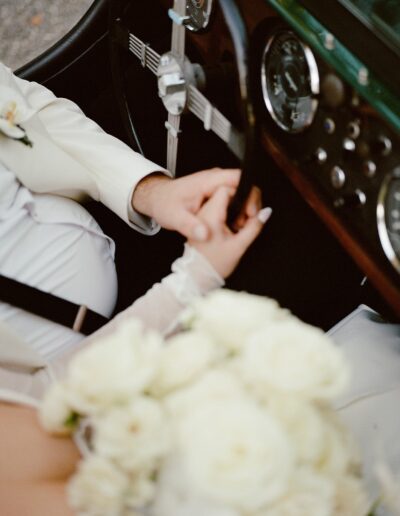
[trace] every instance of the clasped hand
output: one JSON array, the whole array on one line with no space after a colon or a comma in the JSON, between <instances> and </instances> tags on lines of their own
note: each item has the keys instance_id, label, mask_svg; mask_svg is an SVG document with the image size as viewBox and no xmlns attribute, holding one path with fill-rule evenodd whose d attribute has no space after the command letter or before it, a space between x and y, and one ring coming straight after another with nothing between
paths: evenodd
<instances>
[{"instance_id":1,"label":"clasped hand","mask_svg":"<svg viewBox=\"0 0 400 516\"><path fill-rule=\"evenodd\" d=\"M253 187L235 223L236 232L231 231L226 224L227 212L230 200L233 196L238 185L240 177L240 169L222 169L214 168L173 180L162 174L155 174L143 179L136 189L132 201L133 207L138 211L153 218L164 228L177 231L186 236L190 244L205 256L219 274L225 278L230 275L244 253L260 232L272 211L268 208L260 211L261 205L261 193L257 187Z\"/></svg>"}]
</instances>

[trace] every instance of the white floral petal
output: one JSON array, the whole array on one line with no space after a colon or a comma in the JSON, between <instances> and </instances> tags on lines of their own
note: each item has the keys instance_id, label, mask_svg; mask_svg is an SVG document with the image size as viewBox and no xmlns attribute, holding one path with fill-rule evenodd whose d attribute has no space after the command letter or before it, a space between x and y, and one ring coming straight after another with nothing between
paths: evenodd
<instances>
[{"instance_id":1,"label":"white floral petal","mask_svg":"<svg viewBox=\"0 0 400 516\"><path fill-rule=\"evenodd\" d=\"M294 462L294 452L287 434L279 421L248 398L225 400L210 400L193 409L180 424L178 434L178 448L185 466L187 477L199 494L221 503L233 506L245 511L257 510L266 504L280 497L285 491L287 483L293 472Z\"/></svg>"},{"instance_id":2,"label":"white floral petal","mask_svg":"<svg viewBox=\"0 0 400 516\"><path fill-rule=\"evenodd\" d=\"M19 139L24 137L26 132L22 129L12 124L7 120L3 118L0 118L0 132L7 136L8 137L15 139Z\"/></svg>"},{"instance_id":3,"label":"white floral petal","mask_svg":"<svg viewBox=\"0 0 400 516\"><path fill-rule=\"evenodd\" d=\"M28 104L25 98L14 89L4 85L0 85L0 117L4 117L11 107L15 109L14 122L16 124L20 124L28 120L35 114L35 110L32 109Z\"/></svg>"}]
</instances>

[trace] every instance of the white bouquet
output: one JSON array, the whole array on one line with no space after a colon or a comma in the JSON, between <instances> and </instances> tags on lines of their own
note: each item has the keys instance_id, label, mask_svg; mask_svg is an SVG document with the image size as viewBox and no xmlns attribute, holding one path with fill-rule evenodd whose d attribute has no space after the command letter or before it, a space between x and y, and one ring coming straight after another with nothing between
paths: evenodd
<instances>
[{"instance_id":1,"label":"white bouquet","mask_svg":"<svg viewBox=\"0 0 400 516\"><path fill-rule=\"evenodd\" d=\"M117 332L82 351L72 360L65 380L52 388L45 398L40 419L47 430L60 433L79 432L85 435L84 457L68 488L70 504L80 514L95 516L133 515L166 516L366 516L369 504L362 485L356 447L331 406L331 402L346 386L349 376L348 368L340 351L323 332L302 322L271 300L243 293L220 290L196 302L183 316L184 331L165 341L157 334L143 330L139 322L132 321Z\"/></svg>"}]
</instances>

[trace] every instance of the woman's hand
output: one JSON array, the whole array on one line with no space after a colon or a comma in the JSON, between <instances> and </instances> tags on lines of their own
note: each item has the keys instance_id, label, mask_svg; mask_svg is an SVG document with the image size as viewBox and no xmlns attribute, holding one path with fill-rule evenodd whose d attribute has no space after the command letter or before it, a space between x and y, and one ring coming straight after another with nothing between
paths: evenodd
<instances>
[{"instance_id":1,"label":"woman's hand","mask_svg":"<svg viewBox=\"0 0 400 516\"><path fill-rule=\"evenodd\" d=\"M227 211L230 200L235 192L235 188L225 187L219 187L209 200L202 207L196 215L210 228L211 234L207 242L202 242L190 239L188 243L199 251L212 265L219 274L224 278L228 277L236 267L244 253L259 234L263 226L273 212L269 207L259 211L255 208L250 215L242 215L237 227L237 233L232 232L226 224ZM259 206L261 197L259 189L254 186L249 196L252 206Z\"/></svg>"}]
</instances>

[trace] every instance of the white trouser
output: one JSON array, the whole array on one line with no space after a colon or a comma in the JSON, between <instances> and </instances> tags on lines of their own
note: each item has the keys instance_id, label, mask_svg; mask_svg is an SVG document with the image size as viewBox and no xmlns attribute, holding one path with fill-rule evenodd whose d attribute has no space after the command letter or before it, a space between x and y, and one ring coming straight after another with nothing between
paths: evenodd
<instances>
[{"instance_id":1,"label":"white trouser","mask_svg":"<svg viewBox=\"0 0 400 516\"><path fill-rule=\"evenodd\" d=\"M54 213L67 213L67 222L52 221L50 216L48 222L37 220L35 213L25 209L20 210L12 217L0 221L0 273L4 275L64 298L79 305L83 304L95 311L107 317L111 315L115 306L117 294L117 283L113 252L113 242L104 235L96 222L81 205L71 200L55 196L33 195L35 206L48 209ZM50 359L60 352L82 339L81 335L65 327L4 303L0 302L0 319L10 325L15 332L45 358Z\"/></svg>"}]
</instances>

